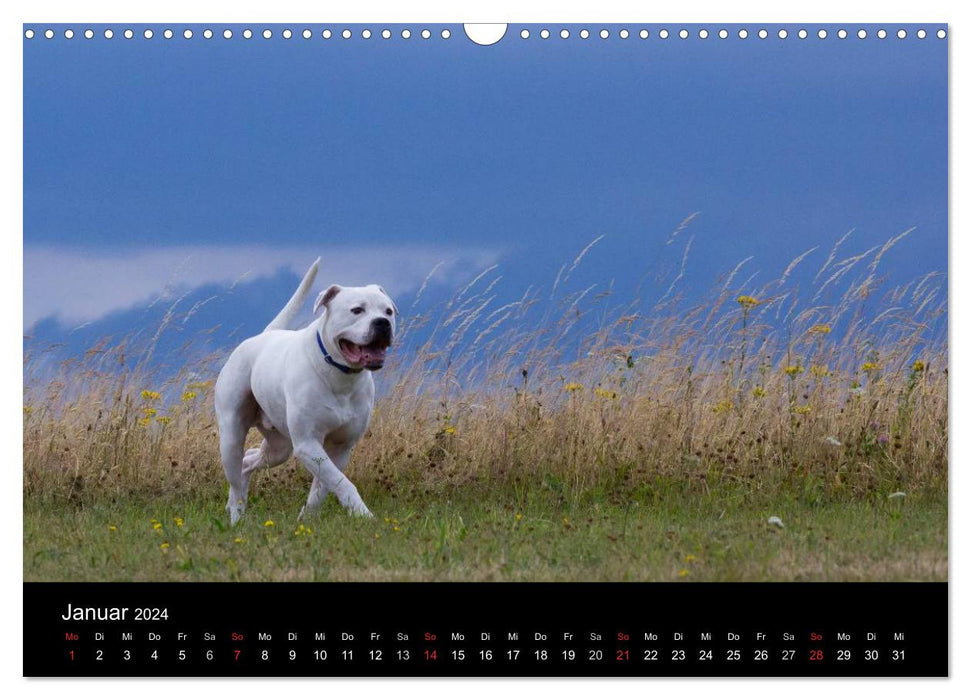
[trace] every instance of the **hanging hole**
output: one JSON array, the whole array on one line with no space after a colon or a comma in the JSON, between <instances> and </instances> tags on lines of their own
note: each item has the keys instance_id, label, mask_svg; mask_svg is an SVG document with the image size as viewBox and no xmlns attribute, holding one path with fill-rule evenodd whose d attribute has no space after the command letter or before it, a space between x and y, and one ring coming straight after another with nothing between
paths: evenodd
<instances>
[{"instance_id":1,"label":"hanging hole","mask_svg":"<svg viewBox=\"0 0 971 700\"><path fill-rule=\"evenodd\" d=\"M507 24L465 24L463 26L466 34L469 39L480 46L487 46L496 44L504 37L507 30Z\"/></svg>"}]
</instances>

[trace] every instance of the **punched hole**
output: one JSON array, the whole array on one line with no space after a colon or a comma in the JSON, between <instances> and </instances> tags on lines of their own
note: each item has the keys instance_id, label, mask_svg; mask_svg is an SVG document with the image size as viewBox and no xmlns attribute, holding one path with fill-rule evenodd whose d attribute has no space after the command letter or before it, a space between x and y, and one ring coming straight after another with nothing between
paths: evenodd
<instances>
[{"instance_id":1,"label":"punched hole","mask_svg":"<svg viewBox=\"0 0 971 700\"><path fill-rule=\"evenodd\" d=\"M476 24L471 23L463 25L466 36L473 42L481 46L488 46L496 44L505 36L508 26L507 24ZM543 30L540 35L547 34L542 38L546 38L550 35L547 30Z\"/></svg>"}]
</instances>

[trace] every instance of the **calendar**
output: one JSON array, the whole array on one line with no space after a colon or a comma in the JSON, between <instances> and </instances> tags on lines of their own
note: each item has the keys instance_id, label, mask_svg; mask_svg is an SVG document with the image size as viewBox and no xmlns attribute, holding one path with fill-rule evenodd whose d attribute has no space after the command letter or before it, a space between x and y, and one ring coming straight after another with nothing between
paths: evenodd
<instances>
[{"instance_id":1,"label":"calendar","mask_svg":"<svg viewBox=\"0 0 971 700\"><path fill-rule=\"evenodd\" d=\"M23 24L23 497L24 675L32 677L939 677L948 675L949 472L948 27L947 23L179 23L80 22Z\"/></svg>"},{"instance_id":2,"label":"calendar","mask_svg":"<svg viewBox=\"0 0 971 700\"><path fill-rule=\"evenodd\" d=\"M932 622L946 617L946 587L927 584L857 584L849 586L818 584L688 585L636 584L241 584L230 590L209 584L188 584L175 588L157 585L74 585L38 584L25 589L32 607L46 611L27 632L26 675L106 676L576 676L947 676L946 625ZM895 607L902 596L922 600L916 608ZM333 595L344 601L338 609L320 603ZM791 595L804 600L797 610L789 610Z\"/></svg>"}]
</instances>

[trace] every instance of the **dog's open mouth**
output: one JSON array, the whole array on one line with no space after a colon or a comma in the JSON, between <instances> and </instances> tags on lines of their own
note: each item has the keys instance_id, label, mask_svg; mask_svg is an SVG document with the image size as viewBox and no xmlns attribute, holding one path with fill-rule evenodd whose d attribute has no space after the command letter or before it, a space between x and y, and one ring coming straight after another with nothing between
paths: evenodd
<instances>
[{"instance_id":1,"label":"dog's open mouth","mask_svg":"<svg viewBox=\"0 0 971 700\"><path fill-rule=\"evenodd\" d=\"M380 369L385 362L387 350L390 346L390 342L383 339L378 339L367 345L359 345L343 338L339 340L341 352L348 362L370 369Z\"/></svg>"}]
</instances>

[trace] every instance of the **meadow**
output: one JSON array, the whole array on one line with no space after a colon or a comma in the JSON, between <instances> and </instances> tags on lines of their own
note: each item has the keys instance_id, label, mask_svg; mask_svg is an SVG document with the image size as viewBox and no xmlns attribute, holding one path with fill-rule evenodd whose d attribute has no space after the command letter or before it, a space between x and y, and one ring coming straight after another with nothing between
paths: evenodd
<instances>
[{"instance_id":1,"label":"meadow","mask_svg":"<svg viewBox=\"0 0 971 700\"><path fill-rule=\"evenodd\" d=\"M376 517L371 521L345 515L332 499L319 515L297 523L310 478L294 461L254 476L248 513L236 528L229 527L211 403L213 382L225 352L195 359L177 373L161 376L145 348L108 341L51 369L50 349L27 347L24 371L24 578L37 580L947 580L947 287L942 272L890 287L880 273L881 260L909 231L867 251L845 255L846 235L827 253L801 254L772 282L754 286L743 262L714 283L703 301L688 302L677 288L688 257L660 298L618 300L606 286L567 293L569 280L596 241L563 267L551 285L500 304L496 270L485 270L444 302L420 312L407 312L391 365L375 377L381 391L369 432L355 450L348 472Z\"/></svg>"}]
</instances>

